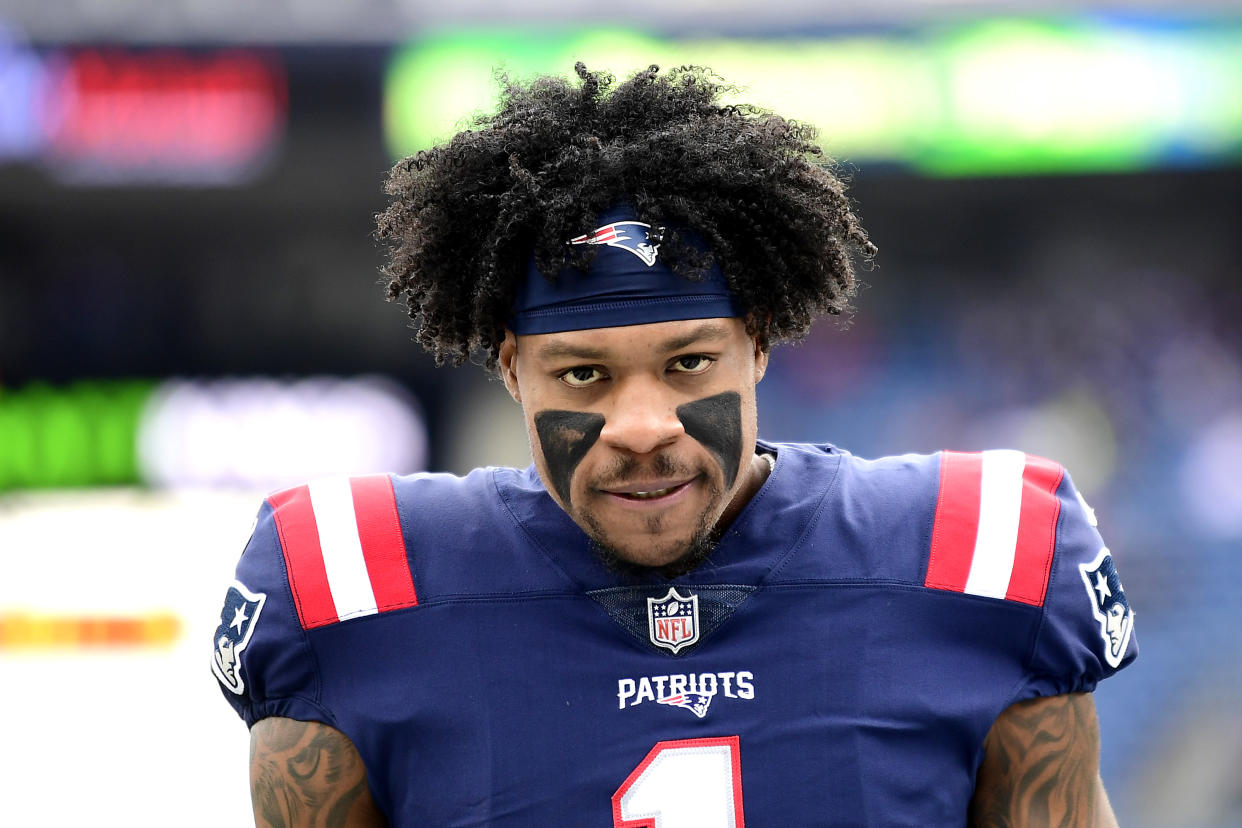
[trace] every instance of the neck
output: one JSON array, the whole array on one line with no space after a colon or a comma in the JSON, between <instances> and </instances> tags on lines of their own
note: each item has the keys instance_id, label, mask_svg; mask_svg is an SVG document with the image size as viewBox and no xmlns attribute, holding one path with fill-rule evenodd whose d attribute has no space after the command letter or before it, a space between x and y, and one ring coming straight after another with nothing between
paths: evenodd
<instances>
[{"instance_id":1,"label":"neck","mask_svg":"<svg viewBox=\"0 0 1242 828\"><path fill-rule=\"evenodd\" d=\"M741 475L742 479L737 491L725 509L716 525L714 534L718 537L726 531L732 523L763 485L772 471L772 465L761 454L755 453L751 456L746 468Z\"/></svg>"}]
</instances>

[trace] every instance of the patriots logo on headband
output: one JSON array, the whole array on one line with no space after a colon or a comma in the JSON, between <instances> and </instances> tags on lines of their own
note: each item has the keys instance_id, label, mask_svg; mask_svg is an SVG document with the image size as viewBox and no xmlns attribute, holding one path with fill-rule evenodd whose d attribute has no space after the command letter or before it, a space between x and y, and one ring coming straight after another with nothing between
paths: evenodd
<instances>
[{"instance_id":1,"label":"patriots logo on headband","mask_svg":"<svg viewBox=\"0 0 1242 828\"><path fill-rule=\"evenodd\" d=\"M710 259L706 272L698 280L678 275L657 253L665 241L665 228L643 223L633 207L623 202L600 213L596 230L565 240L563 260L554 275L541 273L533 248L528 256L526 275L517 291L505 326L519 336L693 319L745 317L747 310L732 289L710 247L688 228L672 228L689 247L699 251ZM579 245L598 245L619 251L600 249L597 256L572 256Z\"/></svg>"},{"instance_id":2,"label":"patriots logo on headband","mask_svg":"<svg viewBox=\"0 0 1242 828\"><path fill-rule=\"evenodd\" d=\"M651 228L648 224L636 221L619 221L599 227L592 232L570 239L568 243L572 245L586 244L593 245L605 245L626 250L639 258L649 267L655 264L657 258L659 244L651 244Z\"/></svg>"}]
</instances>

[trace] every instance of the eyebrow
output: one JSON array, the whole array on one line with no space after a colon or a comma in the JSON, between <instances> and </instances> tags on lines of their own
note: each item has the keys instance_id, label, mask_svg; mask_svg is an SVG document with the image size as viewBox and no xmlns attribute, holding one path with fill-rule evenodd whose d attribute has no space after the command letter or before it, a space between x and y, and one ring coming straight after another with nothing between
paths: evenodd
<instances>
[{"instance_id":1,"label":"eyebrow","mask_svg":"<svg viewBox=\"0 0 1242 828\"><path fill-rule=\"evenodd\" d=\"M729 330L718 322L710 321L701 324L685 333L668 339L656 345L657 350L668 352L680 350L700 342L716 342L729 338ZM604 361L609 355L607 350L587 345L579 345L563 342L551 342L538 348L538 356L545 359L554 359L567 358L598 361Z\"/></svg>"},{"instance_id":2,"label":"eyebrow","mask_svg":"<svg viewBox=\"0 0 1242 828\"><path fill-rule=\"evenodd\" d=\"M729 338L729 330L718 322L710 321L701 324L685 334L667 340L658 347L665 351L674 351L682 349L702 341L711 342L717 342Z\"/></svg>"},{"instance_id":3,"label":"eyebrow","mask_svg":"<svg viewBox=\"0 0 1242 828\"><path fill-rule=\"evenodd\" d=\"M554 342L541 346L538 350L539 357L546 359L553 359L568 358L599 361L604 359L607 354L604 350L587 346L580 346L559 342Z\"/></svg>"}]
</instances>

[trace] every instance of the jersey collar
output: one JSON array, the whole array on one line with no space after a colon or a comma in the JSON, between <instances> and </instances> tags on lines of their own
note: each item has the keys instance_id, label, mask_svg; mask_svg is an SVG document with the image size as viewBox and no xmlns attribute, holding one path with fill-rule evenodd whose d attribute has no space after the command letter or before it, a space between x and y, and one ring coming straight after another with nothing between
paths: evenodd
<instances>
[{"instance_id":1,"label":"jersey collar","mask_svg":"<svg viewBox=\"0 0 1242 828\"><path fill-rule=\"evenodd\" d=\"M708 559L693 571L669 580L655 571L638 575L620 574L605 567L591 550L587 536L550 497L533 465L524 470L496 469L496 489L526 538L584 590L633 585L761 585L786 558L799 550L835 481L842 453L830 446L760 442L759 450L775 454L776 460L772 473L725 533Z\"/></svg>"}]
</instances>

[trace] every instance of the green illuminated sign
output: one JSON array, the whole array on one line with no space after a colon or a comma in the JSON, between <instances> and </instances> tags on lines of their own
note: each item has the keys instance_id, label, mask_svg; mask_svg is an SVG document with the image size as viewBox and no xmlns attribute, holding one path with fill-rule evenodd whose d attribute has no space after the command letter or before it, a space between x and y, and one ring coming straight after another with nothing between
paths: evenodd
<instances>
[{"instance_id":1,"label":"green illuminated sign","mask_svg":"<svg viewBox=\"0 0 1242 828\"><path fill-rule=\"evenodd\" d=\"M35 383L18 390L0 389L0 491L22 488L79 486L138 483L135 443L141 413L154 385L148 382L134 381L126 382L81 382L61 389Z\"/></svg>"},{"instance_id":2,"label":"green illuminated sign","mask_svg":"<svg viewBox=\"0 0 1242 828\"><path fill-rule=\"evenodd\" d=\"M1004 19L928 28L917 32L813 39L663 39L624 30L460 31L423 39L398 52L389 66L385 90L385 125L390 151L400 157L443 141L495 104L494 69L501 68L520 78L543 72L570 75L575 59L623 77L652 62L667 66L691 63L709 66L745 90L736 97L818 126L828 153L855 162L898 162L932 175L1011 174L1132 169L1242 157L1242 23L1137 28L1093 20Z\"/></svg>"},{"instance_id":3,"label":"green illuminated sign","mask_svg":"<svg viewBox=\"0 0 1242 828\"><path fill-rule=\"evenodd\" d=\"M387 70L384 99L384 122L389 145L396 155L405 155L448 139L456 132L466 127L472 115L495 107L497 87L492 71L501 68L518 77L565 70L569 76L576 60L591 60L591 68L607 69L624 74L670 54L670 44L637 33L620 30L543 30L524 32L509 29L493 32L462 32L446 34L398 52Z\"/></svg>"}]
</instances>

